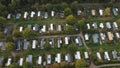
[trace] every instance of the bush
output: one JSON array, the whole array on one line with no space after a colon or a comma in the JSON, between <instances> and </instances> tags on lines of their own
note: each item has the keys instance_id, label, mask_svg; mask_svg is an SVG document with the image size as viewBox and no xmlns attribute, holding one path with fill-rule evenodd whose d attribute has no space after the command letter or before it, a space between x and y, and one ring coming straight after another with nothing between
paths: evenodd
<instances>
[{"instance_id":1,"label":"bush","mask_svg":"<svg viewBox=\"0 0 120 68\"><path fill-rule=\"evenodd\" d=\"M65 16L71 15L72 13L72 12L70 8L65 8L64 11Z\"/></svg>"}]
</instances>

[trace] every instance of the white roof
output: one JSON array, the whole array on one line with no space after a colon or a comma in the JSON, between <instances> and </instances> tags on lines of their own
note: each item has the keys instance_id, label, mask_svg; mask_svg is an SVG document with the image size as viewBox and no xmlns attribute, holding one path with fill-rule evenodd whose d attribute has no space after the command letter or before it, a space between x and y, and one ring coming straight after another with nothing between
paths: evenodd
<instances>
[{"instance_id":1,"label":"white roof","mask_svg":"<svg viewBox=\"0 0 120 68\"><path fill-rule=\"evenodd\" d=\"M11 63L12 59L10 58L8 58L8 60L6 64L6 66L9 66Z\"/></svg>"},{"instance_id":2,"label":"white roof","mask_svg":"<svg viewBox=\"0 0 120 68\"><path fill-rule=\"evenodd\" d=\"M23 27L21 25L19 31L22 32L23 31Z\"/></svg>"},{"instance_id":3,"label":"white roof","mask_svg":"<svg viewBox=\"0 0 120 68\"><path fill-rule=\"evenodd\" d=\"M77 13L77 15L80 15L81 14L81 10L78 10Z\"/></svg>"},{"instance_id":4,"label":"white roof","mask_svg":"<svg viewBox=\"0 0 120 68\"><path fill-rule=\"evenodd\" d=\"M59 52L56 57L57 63L60 63L61 61L61 54Z\"/></svg>"},{"instance_id":5,"label":"white roof","mask_svg":"<svg viewBox=\"0 0 120 68\"><path fill-rule=\"evenodd\" d=\"M40 65L42 64L42 56L39 56L38 59L37 63Z\"/></svg>"},{"instance_id":6,"label":"white roof","mask_svg":"<svg viewBox=\"0 0 120 68\"><path fill-rule=\"evenodd\" d=\"M101 9L99 9L99 13L101 17L103 14L103 10Z\"/></svg>"},{"instance_id":7,"label":"white roof","mask_svg":"<svg viewBox=\"0 0 120 68\"><path fill-rule=\"evenodd\" d=\"M51 55L47 55L47 64L51 64Z\"/></svg>"},{"instance_id":8,"label":"white roof","mask_svg":"<svg viewBox=\"0 0 120 68\"><path fill-rule=\"evenodd\" d=\"M24 12L24 18L26 19L28 15L28 12Z\"/></svg>"},{"instance_id":9,"label":"white roof","mask_svg":"<svg viewBox=\"0 0 120 68\"><path fill-rule=\"evenodd\" d=\"M62 30L61 25L58 25L58 26L57 30L60 31Z\"/></svg>"},{"instance_id":10,"label":"white roof","mask_svg":"<svg viewBox=\"0 0 120 68\"><path fill-rule=\"evenodd\" d=\"M120 34L118 32L114 34L117 36L115 37L120 38Z\"/></svg>"},{"instance_id":11,"label":"white roof","mask_svg":"<svg viewBox=\"0 0 120 68\"><path fill-rule=\"evenodd\" d=\"M55 11L51 11L51 16L54 16L55 15Z\"/></svg>"},{"instance_id":12,"label":"white roof","mask_svg":"<svg viewBox=\"0 0 120 68\"><path fill-rule=\"evenodd\" d=\"M89 35L87 34L85 34L85 40L89 40Z\"/></svg>"},{"instance_id":13,"label":"white roof","mask_svg":"<svg viewBox=\"0 0 120 68\"><path fill-rule=\"evenodd\" d=\"M85 59L88 59L89 58L88 53L89 52L84 52Z\"/></svg>"},{"instance_id":14,"label":"white roof","mask_svg":"<svg viewBox=\"0 0 120 68\"><path fill-rule=\"evenodd\" d=\"M92 15L95 16L96 14L96 10L92 9L94 10L91 10Z\"/></svg>"},{"instance_id":15,"label":"white roof","mask_svg":"<svg viewBox=\"0 0 120 68\"><path fill-rule=\"evenodd\" d=\"M31 13L31 16L29 17L34 17L35 13L33 10Z\"/></svg>"},{"instance_id":16,"label":"white roof","mask_svg":"<svg viewBox=\"0 0 120 68\"><path fill-rule=\"evenodd\" d=\"M108 22L107 21L106 26L109 30L111 27L111 26L110 22Z\"/></svg>"},{"instance_id":17,"label":"white roof","mask_svg":"<svg viewBox=\"0 0 120 68\"><path fill-rule=\"evenodd\" d=\"M44 17L46 20L48 17L48 12L45 12Z\"/></svg>"},{"instance_id":18,"label":"white roof","mask_svg":"<svg viewBox=\"0 0 120 68\"><path fill-rule=\"evenodd\" d=\"M50 30L53 31L54 27L53 29L53 24L50 24Z\"/></svg>"},{"instance_id":19,"label":"white roof","mask_svg":"<svg viewBox=\"0 0 120 68\"><path fill-rule=\"evenodd\" d=\"M105 51L104 54L104 58L108 60L109 62L110 60L110 58L107 51Z\"/></svg>"},{"instance_id":20,"label":"white roof","mask_svg":"<svg viewBox=\"0 0 120 68\"><path fill-rule=\"evenodd\" d=\"M96 54L99 60L100 59L101 60L102 59L101 56L100 52L97 52Z\"/></svg>"},{"instance_id":21,"label":"white roof","mask_svg":"<svg viewBox=\"0 0 120 68\"><path fill-rule=\"evenodd\" d=\"M41 16L41 11L38 11L38 16L37 14L38 17Z\"/></svg>"},{"instance_id":22,"label":"white roof","mask_svg":"<svg viewBox=\"0 0 120 68\"><path fill-rule=\"evenodd\" d=\"M10 19L11 18L11 14L8 14L7 19Z\"/></svg>"},{"instance_id":23,"label":"white roof","mask_svg":"<svg viewBox=\"0 0 120 68\"><path fill-rule=\"evenodd\" d=\"M41 30L42 32L46 32L46 25L43 25L43 28Z\"/></svg>"},{"instance_id":24,"label":"white roof","mask_svg":"<svg viewBox=\"0 0 120 68\"><path fill-rule=\"evenodd\" d=\"M106 36L105 33L100 33L101 39L104 40L105 40Z\"/></svg>"},{"instance_id":25,"label":"white roof","mask_svg":"<svg viewBox=\"0 0 120 68\"><path fill-rule=\"evenodd\" d=\"M113 22L113 24L117 29L118 26L116 22Z\"/></svg>"},{"instance_id":26,"label":"white roof","mask_svg":"<svg viewBox=\"0 0 120 68\"><path fill-rule=\"evenodd\" d=\"M81 59L80 52L78 51L76 51L76 55L75 53L76 57L76 59Z\"/></svg>"},{"instance_id":27,"label":"white roof","mask_svg":"<svg viewBox=\"0 0 120 68\"><path fill-rule=\"evenodd\" d=\"M69 37L65 37L65 44L69 44Z\"/></svg>"},{"instance_id":28,"label":"white roof","mask_svg":"<svg viewBox=\"0 0 120 68\"><path fill-rule=\"evenodd\" d=\"M23 64L23 58L20 58L19 63L20 66L24 65Z\"/></svg>"},{"instance_id":29,"label":"white roof","mask_svg":"<svg viewBox=\"0 0 120 68\"><path fill-rule=\"evenodd\" d=\"M104 24L102 23L100 23L99 27L102 28L104 28Z\"/></svg>"},{"instance_id":30,"label":"white roof","mask_svg":"<svg viewBox=\"0 0 120 68\"><path fill-rule=\"evenodd\" d=\"M32 45L32 49L35 49L36 47L37 41L35 40L33 40Z\"/></svg>"},{"instance_id":31,"label":"white roof","mask_svg":"<svg viewBox=\"0 0 120 68\"><path fill-rule=\"evenodd\" d=\"M87 26L87 29L90 29L90 24L88 22Z\"/></svg>"}]
</instances>

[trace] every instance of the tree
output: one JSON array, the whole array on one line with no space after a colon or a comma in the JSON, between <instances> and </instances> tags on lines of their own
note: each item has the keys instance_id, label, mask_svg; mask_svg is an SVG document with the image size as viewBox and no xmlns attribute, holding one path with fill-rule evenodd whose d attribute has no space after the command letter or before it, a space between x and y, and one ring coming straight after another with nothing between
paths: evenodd
<instances>
[{"instance_id":1,"label":"tree","mask_svg":"<svg viewBox=\"0 0 120 68\"><path fill-rule=\"evenodd\" d=\"M67 3L63 2L61 5L62 9L64 10L64 9L69 7Z\"/></svg>"},{"instance_id":2,"label":"tree","mask_svg":"<svg viewBox=\"0 0 120 68\"><path fill-rule=\"evenodd\" d=\"M109 7L107 7L104 11L103 15L106 16L110 16L110 11L111 11Z\"/></svg>"},{"instance_id":3,"label":"tree","mask_svg":"<svg viewBox=\"0 0 120 68\"><path fill-rule=\"evenodd\" d=\"M17 63L13 63L7 68L19 68L19 65Z\"/></svg>"},{"instance_id":4,"label":"tree","mask_svg":"<svg viewBox=\"0 0 120 68\"><path fill-rule=\"evenodd\" d=\"M5 47L7 51L11 51L15 49L15 44L12 42L7 42L6 44L5 42Z\"/></svg>"},{"instance_id":5,"label":"tree","mask_svg":"<svg viewBox=\"0 0 120 68\"><path fill-rule=\"evenodd\" d=\"M65 16L71 15L72 13L72 12L70 8L65 8L64 11Z\"/></svg>"},{"instance_id":6,"label":"tree","mask_svg":"<svg viewBox=\"0 0 120 68\"><path fill-rule=\"evenodd\" d=\"M23 64L23 68L33 68L33 64L28 62L26 62Z\"/></svg>"},{"instance_id":7,"label":"tree","mask_svg":"<svg viewBox=\"0 0 120 68\"><path fill-rule=\"evenodd\" d=\"M117 22L120 27L120 17L117 21Z\"/></svg>"},{"instance_id":8,"label":"tree","mask_svg":"<svg viewBox=\"0 0 120 68\"><path fill-rule=\"evenodd\" d=\"M0 17L0 28L4 28L4 27L6 23L6 19L4 17Z\"/></svg>"},{"instance_id":9,"label":"tree","mask_svg":"<svg viewBox=\"0 0 120 68\"><path fill-rule=\"evenodd\" d=\"M38 11L39 9L39 3L34 3L36 4L32 5L32 9L33 8Z\"/></svg>"},{"instance_id":10,"label":"tree","mask_svg":"<svg viewBox=\"0 0 120 68\"><path fill-rule=\"evenodd\" d=\"M84 24L84 19L83 21L82 19L78 21L77 24L78 27L81 28L83 27L85 23Z\"/></svg>"},{"instance_id":11,"label":"tree","mask_svg":"<svg viewBox=\"0 0 120 68\"><path fill-rule=\"evenodd\" d=\"M49 3L48 2L45 6L46 10L49 11L52 9L52 5Z\"/></svg>"},{"instance_id":12,"label":"tree","mask_svg":"<svg viewBox=\"0 0 120 68\"><path fill-rule=\"evenodd\" d=\"M60 65L61 68L68 68L68 63L64 62L61 62Z\"/></svg>"},{"instance_id":13,"label":"tree","mask_svg":"<svg viewBox=\"0 0 120 68\"><path fill-rule=\"evenodd\" d=\"M76 13L78 7L78 3L79 2L76 1L72 2L71 7L71 8L74 13Z\"/></svg>"},{"instance_id":14,"label":"tree","mask_svg":"<svg viewBox=\"0 0 120 68\"><path fill-rule=\"evenodd\" d=\"M35 31L31 30L33 29L27 28L22 32L24 38L35 38L36 36L36 35Z\"/></svg>"},{"instance_id":15,"label":"tree","mask_svg":"<svg viewBox=\"0 0 120 68\"><path fill-rule=\"evenodd\" d=\"M52 64L51 68L60 68L60 64L56 63Z\"/></svg>"},{"instance_id":16,"label":"tree","mask_svg":"<svg viewBox=\"0 0 120 68\"><path fill-rule=\"evenodd\" d=\"M18 30L14 30L12 33L13 36L17 38L20 37L22 37L22 33Z\"/></svg>"},{"instance_id":17,"label":"tree","mask_svg":"<svg viewBox=\"0 0 120 68\"><path fill-rule=\"evenodd\" d=\"M0 39L4 39L5 37L4 33L2 32L0 32Z\"/></svg>"},{"instance_id":18,"label":"tree","mask_svg":"<svg viewBox=\"0 0 120 68\"><path fill-rule=\"evenodd\" d=\"M76 60L75 64L75 68L85 68L87 64L85 60L83 59L78 59L80 60Z\"/></svg>"},{"instance_id":19,"label":"tree","mask_svg":"<svg viewBox=\"0 0 120 68\"><path fill-rule=\"evenodd\" d=\"M76 24L77 22L76 18L72 15L68 15L70 16L67 16L65 20L67 21L65 22L69 25L73 25L72 26Z\"/></svg>"}]
</instances>

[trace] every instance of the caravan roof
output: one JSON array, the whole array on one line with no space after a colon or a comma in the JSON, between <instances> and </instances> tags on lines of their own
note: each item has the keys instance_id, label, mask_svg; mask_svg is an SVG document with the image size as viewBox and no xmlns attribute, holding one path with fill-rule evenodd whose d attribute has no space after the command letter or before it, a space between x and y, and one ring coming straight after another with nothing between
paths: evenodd
<instances>
[{"instance_id":1,"label":"caravan roof","mask_svg":"<svg viewBox=\"0 0 120 68\"><path fill-rule=\"evenodd\" d=\"M26 62L28 62L32 63L32 55L28 55L28 57L26 57Z\"/></svg>"},{"instance_id":2,"label":"caravan roof","mask_svg":"<svg viewBox=\"0 0 120 68\"><path fill-rule=\"evenodd\" d=\"M39 56L38 59L37 64L40 65L42 64L42 56Z\"/></svg>"},{"instance_id":3,"label":"caravan roof","mask_svg":"<svg viewBox=\"0 0 120 68\"><path fill-rule=\"evenodd\" d=\"M23 49L25 50L28 49L29 41L28 42L25 38L24 40L24 45Z\"/></svg>"},{"instance_id":4,"label":"caravan roof","mask_svg":"<svg viewBox=\"0 0 120 68\"><path fill-rule=\"evenodd\" d=\"M117 36L115 37L120 38L120 34L118 32L114 34Z\"/></svg>"},{"instance_id":5,"label":"caravan roof","mask_svg":"<svg viewBox=\"0 0 120 68\"><path fill-rule=\"evenodd\" d=\"M10 58L8 58L8 60L6 64L6 66L9 66L11 63L12 59Z\"/></svg>"},{"instance_id":6,"label":"caravan roof","mask_svg":"<svg viewBox=\"0 0 120 68\"><path fill-rule=\"evenodd\" d=\"M99 9L99 12L100 16L103 16L103 9Z\"/></svg>"},{"instance_id":7,"label":"caravan roof","mask_svg":"<svg viewBox=\"0 0 120 68\"><path fill-rule=\"evenodd\" d=\"M89 59L89 57L88 52L84 52L85 59Z\"/></svg>"},{"instance_id":8,"label":"caravan roof","mask_svg":"<svg viewBox=\"0 0 120 68\"><path fill-rule=\"evenodd\" d=\"M96 10L92 9L91 12L94 17L96 14Z\"/></svg>"},{"instance_id":9,"label":"caravan roof","mask_svg":"<svg viewBox=\"0 0 120 68\"><path fill-rule=\"evenodd\" d=\"M68 52L65 56L65 61L70 62L71 62L71 57L69 53Z\"/></svg>"},{"instance_id":10,"label":"caravan roof","mask_svg":"<svg viewBox=\"0 0 120 68\"><path fill-rule=\"evenodd\" d=\"M20 25L19 31L22 32L23 31L23 27L21 26Z\"/></svg>"},{"instance_id":11,"label":"caravan roof","mask_svg":"<svg viewBox=\"0 0 120 68\"><path fill-rule=\"evenodd\" d=\"M107 21L106 26L109 30L111 27L111 26L110 22L108 22Z\"/></svg>"},{"instance_id":12,"label":"caravan roof","mask_svg":"<svg viewBox=\"0 0 120 68\"><path fill-rule=\"evenodd\" d=\"M98 43L99 39L99 35L96 33L92 35L93 39L93 41L94 43Z\"/></svg>"},{"instance_id":13,"label":"caravan roof","mask_svg":"<svg viewBox=\"0 0 120 68\"><path fill-rule=\"evenodd\" d=\"M20 66L24 65L23 64L23 58L20 58L19 63Z\"/></svg>"},{"instance_id":14,"label":"caravan roof","mask_svg":"<svg viewBox=\"0 0 120 68\"><path fill-rule=\"evenodd\" d=\"M82 11L81 10L77 10L77 14L78 16L81 15Z\"/></svg>"},{"instance_id":15,"label":"caravan roof","mask_svg":"<svg viewBox=\"0 0 120 68\"><path fill-rule=\"evenodd\" d=\"M81 59L80 51L76 51L75 58L77 59Z\"/></svg>"},{"instance_id":16,"label":"caravan roof","mask_svg":"<svg viewBox=\"0 0 120 68\"><path fill-rule=\"evenodd\" d=\"M103 29L104 28L104 24L102 23L100 23L99 27Z\"/></svg>"},{"instance_id":17,"label":"caravan roof","mask_svg":"<svg viewBox=\"0 0 120 68\"><path fill-rule=\"evenodd\" d=\"M90 29L90 24L88 22L87 26L87 29Z\"/></svg>"},{"instance_id":18,"label":"caravan roof","mask_svg":"<svg viewBox=\"0 0 120 68\"><path fill-rule=\"evenodd\" d=\"M32 49L35 49L37 44L37 42L38 41L34 40L32 42Z\"/></svg>"},{"instance_id":19,"label":"caravan roof","mask_svg":"<svg viewBox=\"0 0 120 68\"><path fill-rule=\"evenodd\" d=\"M38 11L38 15L36 16L40 17L41 15L41 11Z\"/></svg>"},{"instance_id":20,"label":"caravan roof","mask_svg":"<svg viewBox=\"0 0 120 68\"><path fill-rule=\"evenodd\" d=\"M105 40L106 36L105 33L100 33L101 39L104 40Z\"/></svg>"},{"instance_id":21,"label":"caravan roof","mask_svg":"<svg viewBox=\"0 0 120 68\"><path fill-rule=\"evenodd\" d=\"M51 64L51 55L47 55L47 64Z\"/></svg>"},{"instance_id":22,"label":"caravan roof","mask_svg":"<svg viewBox=\"0 0 120 68\"><path fill-rule=\"evenodd\" d=\"M85 40L89 40L89 34L86 33L85 36Z\"/></svg>"},{"instance_id":23,"label":"caravan roof","mask_svg":"<svg viewBox=\"0 0 120 68\"><path fill-rule=\"evenodd\" d=\"M32 10L30 17L33 18L35 14L34 10L33 12Z\"/></svg>"},{"instance_id":24,"label":"caravan roof","mask_svg":"<svg viewBox=\"0 0 120 68\"><path fill-rule=\"evenodd\" d=\"M113 27L114 29L118 29L118 26L116 22L113 22Z\"/></svg>"},{"instance_id":25,"label":"caravan roof","mask_svg":"<svg viewBox=\"0 0 120 68\"><path fill-rule=\"evenodd\" d=\"M109 32L108 32L107 31L108 38L109 40L113 40L113 36L114 38L113 33Z\"/></svg>"},{"instance_id":26,"label":"caravan roof","mask_svg":"<svg viewBox=\"0 0 120 68\"><path fill-rule=\"evenodd\" d=\"M101 60L102 58L100 52L97 52L96 54L98 59Z\"/></svg>"},{"instance_id":27,"label":"caravan roof","mask_svg":"<svg viewBox=\"0 0 120 68\"><path fill-rule=\"evenodd\" d=\"M51 16L55 16L55 11L52 10L51 12Z\"/></svg>"},{"instance_id":28,"label":"caravan roof","mask_svg":"<svg viewBox=\"0 0 120 68\"><path fill-rule=\"evenodd\" d=\"M105 61L106 60L110 61L110 59L109 55L107 51L105 51L104 54Z\"/></svg>"},{"instance_id":29,"label":"caravan roof","mask_svg":"<svg viewBox=\"0 0 120 68\"><path fill-rule=\"evenodd\" d=\"M69 40L70 38L69 37L65 37L65 44L69 44Z\"/></svg>"}]
</instances>

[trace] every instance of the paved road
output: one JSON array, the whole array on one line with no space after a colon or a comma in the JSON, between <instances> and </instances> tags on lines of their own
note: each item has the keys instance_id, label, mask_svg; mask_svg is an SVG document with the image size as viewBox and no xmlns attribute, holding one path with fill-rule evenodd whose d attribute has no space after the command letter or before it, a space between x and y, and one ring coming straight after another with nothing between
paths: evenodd
<instances>
[{"instance_id":1,"label":"paved road","mask_svg":"<svg viewBox=\"0 0 120 68\"><path fill-rule=\"evenodd\" d=\"M100 68L103 67L115 66L120 66L120 63L116 63L118 64L106 64L97 66Z\"/></svg>"}]
</instances>

